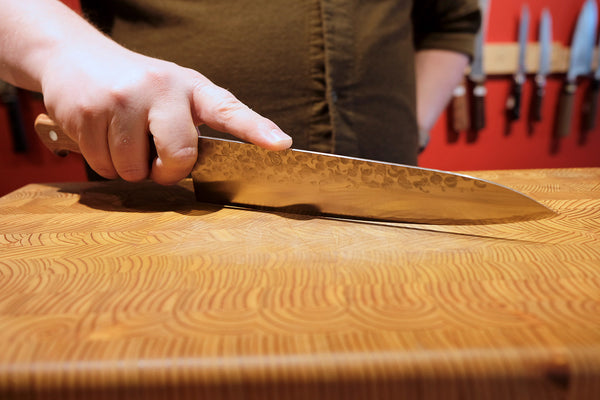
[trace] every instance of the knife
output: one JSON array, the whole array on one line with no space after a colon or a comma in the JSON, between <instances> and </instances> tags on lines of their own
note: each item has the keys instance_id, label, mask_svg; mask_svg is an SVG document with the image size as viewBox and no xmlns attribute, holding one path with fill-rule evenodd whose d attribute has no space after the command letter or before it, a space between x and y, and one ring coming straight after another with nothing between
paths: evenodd
<instances>
[{"instance_id":1,"label":"knife","mask_svg":"<svg viewBox=\"0 0 600 400\"><path fill-rule=\"evenodd\" d=\"M203 202L306 214L385 221L442 224L480 224L509 222L550 216L553 212L530 197L502 185L465 175L430 169L301 150L269 151L248 143L205 137L198 137L199 156L191 174L197 201ZM59 155L79 151L78 145L64 133L47 115L41 114L35 121L36 132L47 147Z\"/></svg>"},{"instance_id":2,"label":"knife","mask_svg":"<svg viewBox=\"0 0 600 400\"><path fill-rule=\"evenodd\" d=\"M592 55L595 43L597 19L597 6L595 0L587 0L582 7L577 22L574 35L572 41L570 52L569 66L564 84L559 99L555 129L555 137L565 137L569 135L572 117L574 96L577 88L577 77L581 75L586 75L590 73L591 69Z\"/></svg>"},{"instance_id":3,"label":"knife","mask_svg":"<svg viewBox=\"0 0 600 400\"><path fill-rule=\"evenodd\" d=\"M532 97L532 105L530 109L529 129L532 133L534 124L542 120L542 107L546 84L547 76L550 73L552 45L552 20L551 15L547 8L542 11L539 29L540 55L539 68L535 78L535 91Z\"/></svg>"},{"instance_id":4,"label":"knife","mask_svg":"<svg viewBox=\"0 0 600 400\"><path fill-rule=\"evenodd\" d=\"M587 89L582 106L582 126L581 131L584 135L595 129L598 104L598 94L600 90L600 43L599 43L596 69L593 77Z\"/></svg>"},{"instance_id":5,"label":"knife","mask_svg":"<svg viewBox=\"0 0 600 400\"><path fill-rule=\"evenodd\" d=\"M452 130L457 133L468 130L469 128L468 104L467 99L466 79L463 79L453 91L452 95L451 108L450 106L451 114Z\"/></svg>"},{"instance_id":6,"label":"knife","mask_svg":"<svg viewBox=\"0 0 600 400\"><path fill-rule=\"evenodd\" d=\"M16 153L26 153L28 148L26 133L24 125L21 107L17 88L4 81L0 81L0 100L3 102L7 109L13 142L13 151Z\"/></svg>"},{"instance_id":7,"label":"knife","mask_svg":"<svg viewBox=\"0 0 600 400\"><path fill-rule=\"evenodd\" d=\"M520 119L521 102L522 86L525 80L526 74L526 68L525 64L526 56L526 50L529 25L529 9L526 3L522 7L519 28L518 40L519 44L518 64L511 91L506 103L507 114L509 122L510 122Z\"/></svg>"},{"instance_id":8,"label":"knife","mask_svg":"<svg viewBox=\"0 0 600 400\"><path fill-rule=\"evenodd\" d=\"M485 37L487 26L487 17L489 14L489 0L479 0L479 6L482 17L482 22L479 31L476 36L475 40L474 55L469 74L469 80L472 85L472 97L471 128L474 132L478 132L484 128L486 123L485 116L485 98L487 91L484 83L486 78L483 63L483 56Z\"/></svg>"}]
</instances>

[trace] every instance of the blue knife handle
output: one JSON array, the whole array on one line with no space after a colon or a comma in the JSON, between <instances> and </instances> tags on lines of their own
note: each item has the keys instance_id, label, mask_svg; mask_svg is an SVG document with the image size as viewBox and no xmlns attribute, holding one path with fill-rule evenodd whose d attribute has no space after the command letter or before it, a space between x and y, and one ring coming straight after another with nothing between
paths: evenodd
<instances>
[{"instance_id":1,"label":"blue knife handle","mask_svg":"<svg viewBox=\"0 0 600 400\"><path fill-rule=\"evenodd\" d=\"M577 83L566 81L560 94L560 95L555 126L555 137L559 138L568 136L570 134L573 109L574 97L577 87Z\"/></svg>"},{"instance_id":2,"label":"blue knife handle","mask_svg":"<svg viewBox=\"0 0 600 400\"><path fill-rule=\"evenodd\" d=\"M583 104L582 111L582 132L588 132L594 130L596 124L597 116L598 100L598 96L600 89L600 80L593 79L587 89Z\"/></svg>"}]
</instances>

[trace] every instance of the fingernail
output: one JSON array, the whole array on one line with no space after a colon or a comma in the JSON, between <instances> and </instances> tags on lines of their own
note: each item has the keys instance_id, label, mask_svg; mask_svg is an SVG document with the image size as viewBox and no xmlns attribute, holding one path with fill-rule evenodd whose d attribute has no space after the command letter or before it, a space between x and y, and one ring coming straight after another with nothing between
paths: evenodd
<instances>
[{"instance_id":1,"label":"fingernail","mask_svg":"<svg viewBox=\"0 0 600 400\"><path fill-rule=\"evenodd\" d=\"M291 137L280 130L276 129L272 129L272 130L268 132L268 138L271 143L278 146L279 147L286 147L284 148L290 147L292 143L292 139Z\"/></svg>"}]
</instances>

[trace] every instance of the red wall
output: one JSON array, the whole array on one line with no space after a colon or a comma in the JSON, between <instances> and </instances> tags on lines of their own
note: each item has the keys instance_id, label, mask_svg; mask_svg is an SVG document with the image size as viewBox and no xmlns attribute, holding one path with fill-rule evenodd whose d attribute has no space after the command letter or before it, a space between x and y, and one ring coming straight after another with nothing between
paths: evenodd
<instances>
[{"instance_id":1,"label":"red wall","mask_svg":"<svg viewBox=\"0 0 600 400\"><path fill-rule=\"evenodd\" d=\"M556 152L551 151L553 119L563 75L557 74L549 78L543 112L544 120L538 124L533 132L529 134L525 117L514 123L507 135L504 106L511 84L511 76L494 76L488 78L487 87L488 92L486 113L487 127L472 141L467 140L467 132L461 132L456 140L449 134L446 115L442 116L433 130L430 145L420 157L421 166L450 170L564 167L600 167L600 125L589 135L586 144L579 143L579 122L575 119L572 126L573 132L569 137L562 139ZM86 180L80 156L71 155L63 159L56 157L44 148L36 138L32 128L34 117L44 109L39 101L31 101L30 93L21 93L24 116L26 120L30 150L25 154L14 154L4 107L0 106L0 187L0 196L30 182L75 181ZM554 40L568 46L579 10L585 0L528 0L533 23L530 28L530 41L536 41L539 15L543 7L548 7L552 13ZM492 0L487 42L516 42L520 10L522 2L517 0ZM522 115L527 116L532 89L532 76L524 86ZM578 115L586 82L584 79L576 97L576 115ZM76 5L78 0L64 0L68 5Z\"/></svg>"},{"instance_id":2,"label":"red wall","mask_svg":"<svg viewBox=\"0 0 600 400\"><path fill-rule=\"evenodd\" d=\"M588 135L586 143L580 143L579 126L578 117L574 119L570 136L559 141L557 150L552 151L553 141L552 136L554 116L564 74L555 74L549 77L542 112L543 120L529 133L526 120L533 87L533 76L529 76L523 88L521 119L512 124L508 133L505 115L505 102L511 86L511 76L489 76L486 86L488 92L486 109L487 127L478 134L475 140L469 140L466 132L461 132L456 141L448 128L446 115L442 116L432 131L432 137L429 147L420 155L419 164L425 167L453 170L502 169L526 168L569 167L600 167L600 116L595 130ZM536 41L539 18L542 8L547 7L552 14L554 41L569 45L577 17L584 0L527 0L531 14L529 33L529 41ZM490 16L487 42L516 42L521 7L524 2L516 0L491 0ZM589 84L586 79L582 79L580 88L576 94L574 117L579 116L585 87Z\"/></svg>"}]
</instances>

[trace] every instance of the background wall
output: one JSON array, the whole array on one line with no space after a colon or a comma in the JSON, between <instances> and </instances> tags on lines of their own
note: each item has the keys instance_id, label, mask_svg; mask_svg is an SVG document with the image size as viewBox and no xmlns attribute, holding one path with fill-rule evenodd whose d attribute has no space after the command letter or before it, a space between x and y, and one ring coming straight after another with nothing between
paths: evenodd
<instances>
[{"instance_id":1,"label":"background wall","mask_svg":"<svg viewBox=\"0 0 600 400\"><path fill-rule=\"evenodd\" d=\"M526 120L532 92L533 76L529 76L523 90L522 118L511 125L508 131L504 108L512 80L512 76L489 76L486 86L488 91L486 109L487 127L476 136L469 138L468 132L461 132L456 136L447 128L448 120L444 114L433 129L431 142L419 160L421 166L449 170L501 169L526 168L571 167L600 167L600 125L588 135L586 143L579 143L579 122L576 118L573 122L571 135L561 140L556 151L552 151L552 132L558 97L564 75L556 74L549 77L543 111L544 118L530 134ZM20 92L29 148L26 154L14 154L5 107L0 106L0 195L32 182L80 181L86 179L81 157L72 154L65 158L58 158L45 149L37 139L32 127L36 115L44 110L41 101L33 99L30 93ZM569 44L580 8L585 0L529 0L531 23L529 34L530 41L536 41L539 16L543 7L549 8L553 18L553 29L554 41ZM491 4L487 43L516 41L522 0L491 0ZM588 82L583 78L575 100L575 116L579 115L584 91ZM63 0L68 4L76 7L79 0Z\"/></svg>"},{"instance_id":2,"label":"background wall","mask_svg":"<svg viewBox=\"0 0 600 400\"><path fill-rule=\"evenodd\" d=\"M488 91L486 109L487 128L478 133L476 138L469 140L467 132L461 132L456 139L448 127L447 115L443 115L433 129L431 142L419 159L419 165L426 167L450 170L503 169L564 167L600 167L600 120L595 130L588 134L586 143L580 143L579 119L584 92L588 82L583 78L576 94L574 117L571 134L558 142L557 151L552 151L554 117L563 80L565 74L554 74L549 77L542 112L543 120L535 126L533 132L529 132L527 120L533 87L533 75L529 75L523 89L521 119L513 123L508 130L505 114L505 105L512 83L512 76L489 76L486 85ZM554 41L569 46L580 8L585 0L530 0L526 2L517 0L491 0L487 42L517 42L518 26L522 4L528 3L530 12L529 42L537 41L540 15L543 8L547 7L552 15Z\"/></svg>"}]
</instances>

